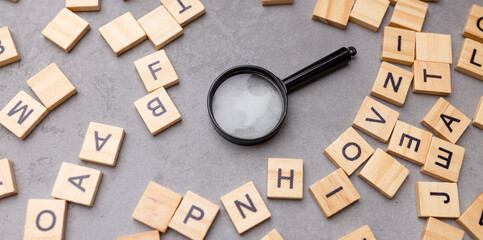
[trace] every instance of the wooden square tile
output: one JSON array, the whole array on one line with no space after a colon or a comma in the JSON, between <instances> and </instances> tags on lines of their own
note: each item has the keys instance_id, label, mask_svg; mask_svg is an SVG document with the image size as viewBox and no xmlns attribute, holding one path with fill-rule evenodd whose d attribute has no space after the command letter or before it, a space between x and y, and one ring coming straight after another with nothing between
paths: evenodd
<instances>
[{"instance_id":1,"label":"wooden square tile","mask_svg":"<svg viewBox=\"0 0 483 240\"><path fill-rule=\"evenodd\" d=\"M432 132L441 138L442 138L455 144L467 128L472 121L461 112L444 99L440 98L431 109L420 123L427 128Z\"/></svg>"},{"instance_id":2,"label":"wooden square tile","mask_svg":"<svg viewBox=\"0 0 483 240\"><path fill-rule=\"evenodd\" d=\"M399 116L399 112L396 111L384 105L369 97L366 97L363 102L352 125L355 128L365 133L381 142L386 143L389 139Z\"/></svg>"},{"instance_id":3,"label":"wooden square tile","mask_svg":"<svg viewBox=\"0 0 483 240\"><path fill-rule=\"evenodd\" d=\"M406 160L419 166L424 164L429 150L432 138L432 134L431 133L408 124L401 121L397 121L396 125L386 151L391 154Z\"/></svg>"},{"instance_id":4,"label":"wooden square tile","mask_svg":"<svg viewBox=\"0 0 483 240\"><path fill-rule=\"evenodd\" d=\"M158 50L183 34L183 29L168 11L164 6L160 6L139 19L138 21L140 25L144 30L146 32L147 36Z\"/></svg>"},{"instance_id":5,"label":"wooden square tile","mask_svg":"<svg viewBox=\"0 0 483 240\"><path fill-rule=\"evenodd\" d=\"M90 122L82 147L79 158L85 161L96 163L108 166L115 166L122 142L124 138L125 132L123 128L112 126L94 122Z\"/></svg>"},{"instance_id":6,"label":"wooden square tile","mask_svg":"<svg viewBox=\"0 0 483 240\"><path fill-rule=\"evenodd\" d=\"M17 194L17 188L15 176L13 171L12 164L10 160L5 158L0 160L0 199L13 195Z\"/></svg>"},{"instance_id":7,"label":"wooden square tile","mask_svg":"<svg viewBox=\"0 0 483 240\"><path fill-rule=\"evenodd\" d=\"M118 237L117 240L160 240L160 235L159 231L155 230L154 231L150 231L142 233L126 236L122 237Z\"/></svg>"},{"instance_id":8,"label":"wooden square tile","mask_svg":"<svg viewBox=\"0 0 483 240\"><path fill-rule=\"evenodd\" d=\"M349 20L355 23L372 31L376 32L379 28L380 25L389 6L389 0L357 0L354 5L350 14Z\"/></svg>"},{"instance_id":9,"label":"wooden square tile","mask_svg":"<svg viewBox=\"0 0 483 240\"><path fill-rule=\"evenodd\" d=\"M66 0L66 8L72 11L99 11L100 9L100 0Z\"/></svg>"},{"instance_id":10,"label":"wooden square tile","mask_svg":"<svg viewBox=\"0 0 483 240\"><path fill-rule=\"evenodd\" d=\"M421 32L416 32L416 60L425 61L438 62L443 63L447 63L451 64L452 60L451 35L447 34L441 34Z\"/></svg>"},{"instance_id":11,"label":"wooden square tile","mask_svg":"<svg viewBox=\"0 0 483 240\"><path fill-rule=\"evenodd\" d=\"M410 86L413 79L413 73L404 69L394 65L386 62L382 62L378 73L372 89L370 94L376 97L400 107L404 105L407 95Z\"/></svg>"},{"instance_id":12,"label":"wooden square tile","mask_svg":"<svg viewBox=\"0 0 483 240\"><path fill-rule=\"evenodd\" d=\"M46 239L51 240L63 240L65 228L67 209L67 203L65 200L43 199L29 199L26 214L26 219L24 227L24 240L42 240Z\"/></svg>"},{"instance_id":13,"label":"wooden square tile","mask_svg":"<svg viewBox=\"0 0 483 240\"><path fill-rule=\"evenodd\" d=\"M205 8L203 4L202 4L200 0L160 0L161 4L165 6L166 8L181 26L184 26L193 21L204 14L205 14Z\"/></svg>"},{"instance_id":14,"label":"wooden square tile","mask_svg":"<svg viewBox=\"0 0 483 240\"><path fill-rule=\"evenodd\" d=\"M428 217L451 218L456 218L460 217L459 202L457 184L455 183L437 182L417 182L415 185L416 195L417 209L418 217Z\"/></svg>"},{"instance_id":15,"label":"wooden square tile","mask_svg":"<svg viewBox=\"0 0 483 240\"><path fill-rule=\"evenodd\" d=\"M483 63L483 43L478 42L471 39L465 39L462 44L459 54L458 60L456 65L455 70L463 73L483 81L483 69L482 65Z\"/></svg>"},{"instance_id":16,"label":"wooden square tile","mask_svg":"<svg viewBox=\"0 0 483 240\"><path fill-rule=\"evenodd\" d=\"M280 234L276 229L274 229L271 231L260 240L283 240L283 238Z\"/></svg>"},{"instance_id":17,"label":"wooden square tile","mask_svg":"<svg viewBox=\"0 0 483 240\"><path fill-rule=\"evenodd\" d=\"M415 31L392 27L386 25L383 32L381 52L381 61L385 61L405 65L410 65L414 62L415 54L415 45L416 41L415 36Z\"/></svg>"},{"instance_id":18,"label":"wooden square tile","mask_svg":"<svg viewBox=\"0 0 483 240\"><path fill-rule=\"evenodd\" d=\"M27 80L27 83L36 95L47 108L50 112L51 111L75 94L78 93L76 89L55 63L52 63L38 73Z\"/></svg>"},{"instance_id":19,"label":"wooden square tile","mask_svg":"<svg viewBox=\"0 0 483 240\"><path fill-rule=\"evenodd\" d=\"M340 240L361 240L363 239L368 240L376 240L375 236L374 235L368 225L366 225L345 236L339 239Z\"/></svg>"},{"instance_id":20,"label":"wooden square tile","mask_svg":"<svg viewBox=\"0 0 483 240\"><path fill-rule=\"evenodd\" d=\"M51 41L66 52L70 52L72 49L89 30L90 26L88 22L84 20L74 13L68 9L64 7L58 14L45 28L42 32L42 35L46 38Z\"/></svg>"},{"instance_id":21,"label":"wooden square tile","mask_svg":"<svg viewBox=\"0 0 483 240\"><path fill-rule=\"evenodd\" d=\"M0 29L0 67L4 66L6 65L20 60L20 56L13 40L12 34L11 33L8 27L3 27L1 28Z\"/></svg>"},{"instance_id":22,"label":"wooden square tile","mask_svg":"<svg viewBox=\"0 0 483 240\"><path fill-rule=\"evenodd\" d=\"M354 2L354 0L318 0L315 7L312 17L312 19L341 29L345 29L347 25L350 15L351 10Z\"/></svg>"},{"instance_id":23,"label":"wooden square tile","mask_svg":"<svg viewBox=\"0 0 483 240\"><path fill-rule=\"evenodd\" d=\"M252 181L251 181L221 197L221 201L232 221L238 233L241 234L266 220L271 217L270 212Z\"/></svg>"},{"instance_id":24,"label":"wooden square tile","mask_svg":"<svg viewBox=\"0 0 483 240\"><path fill-rule=\"evenodd\" d=\"M99 31L103 37L117 56L121 55L121 54L137 45L146 39L146 34L142 28L130 12L127 12L119 17L104 25L99 28Z\"/></svg>"},{"instance_id":25,"label":"wooden square tile","mask_svg":"<svg viewBox=\"0 0 483 240\"><path fill-rule=\"evenodd\" d=\"M462 36L473 39L480 42L483 42L483 7L475 4L473 4L468 13L467 19L465 25L463 29Z\"/></svg>"},{"instance_id":26,"label":"wooden square tile","mask_svg":"<svg viewBox=\"0 0 483 240\"><path fill-rule=\"evenodd\" d=\"M293 0L262 0L262 4L263 6L274 5L291 4L293 3Z\"/></svg>"},{"instance_id":27,"label":"wooden square tile","mask_svg":"<svg viewBox=\"0 0 483 240\"><path fill-rule=\"evenodd\" d=\"M185 195L169 224L169 228L171 228L185 236L191 239L204 239L213 222L219 211L219 206L204 198L190 191L188 191Z\"/></svg>"},{"instance_id":28,"label":"wooden square tile","mask_svg":"<svg viewBox=\"0 0 483 240\"><path fill-rule=\"evenodd\" d=\"M424 23L425 18L429 4L418 0L398 0L394 9L393 14L390 20L389 26L407 29L415 31L420 32Z\"/></svg>"},{"instance_id":29,"label":"wooden square tile","mask_svg":"<svg viewBox=\"0 0 483 240\"><path fill-rule=\"evenodd\" d=\"M476 107L475 113L473 117L473 125L481 129L483 129L483 96L481 96L478 103L477 108Z\"/></svg>"},{"instance_id":30,"label":"wooden square tile","mask_svg":"<svg viewBox=\"0 0 483 240\"><path fill-rule=\"evenodd\" d=\"M94 202L100 183L102 176L102 172L98 170L77 165L65 162L63 162L60 169L52 191L52 197L59 199L63 199L72 202L87 206L92 206Z\"/></svg>"},{"instance_id":31,"label":"wooden square tile","mask_svg":"<svg viewBox=\"0 0 483 240\"><path fill-rule=\"evenodd\" d=\"M443 181L452 182L457 182L462 164L464 158L465 148L459 146L444 140L440 139L436 137L433 137L429 151L427 157L426 162L421 169L421 172L428 175Z\"/></svg>"},{"instance_id":32,"label":"wooden square tile","mask_svg":"<svg viewBox=\"0 0 483 240\"><path fill-rule=\"evenodd\" d=\"M303 159L268 158L267 185L267 198L286 199L303 199Z\"/></svg>"},{"instance_id":33,"label":"wooden square tile","mask_svg":"<svg viewBox=\"0 0 483 240\"><path fill-rule=\"evenodd\" d=\"M48 113L47 109L40 103L23 91L20 91L0 112L0 123L9 130L22 140L26 138L30 133L45 117Z\"/></svg>"},{"instance_id":34,"label":"wooden square tile","mask_svg":"<svg viewBox=\"0 0 483 240\"><path fill-rule=\"evenodd\" d=\"M412 92L415 93L427 94L436 95L446 96L452 93L452 89L450 64L446 63L431 62L415 60L412 69L414 75L413 88Z\"/></svg>"},{"instance_id":35,"label":"wooden square tile","mask_svg":"<svg viewBox=\"0 0 483 240\"><path fill-rule=\"evenodd\" d=\"M483 192L476 197L476 198L471 204L461 215L456 221L473 239L483 239Z\"/></svg>"},{"instance_id":36,"label":"wooden square tile","mask_svg":"<svg viewBox=\"0 0 483 240\"><path fill-rule=\"evenodd\" d=\"M150 93L162 87L167 88L178 83L179 81L177 74L174 68L168 58L164 50L160 50L156 52L135 61L134 64L139 75L146 89Z\"/></svg>"},{"instance_id":37,"label":"wooden square tile","mask_svg":"<svg viewBox=\"0 0 483 240\"><path fill-rule=\"evenodd\" d=\"M148 185L132 215L134 219L151 227L163 233L165 233L172 218L182 199L181 195L154 182L150 182Z\"/></svg>"},{"instance_id":38,"label":"wooden square tile","mask_svg":"<svg viewBox=\"0 0 483 240\"><path fill-rule=\"evenodd\" d=\"M450 225L432 217L427 218L420 240L462 240L464 235L464 231Z\"/></svg>"},{"instance_id":39,"label":"wooden square tile","mask_svg":"<svg viewBox=\"0 0 483 240\"><path fill-rule=\"evenodd\" d=\"M136 101L134 104L137 110L141 116L147 127L153 136L166 129L176 123L181 121L181 116L173 103L164 88L159 88L159 89Z\"/></svg>"},{"instance_id":40,"label":"wooden square tile","mask_svg":"<svg viewBox=\"0 0 483 240\"><path fill-rule=\"evenodd\" d=\"M339 169L335 171L326 177L320 180L309 187L309 191L324 214L328 218L335 214L359 199L360 196L348 177L343 170L339 168Z\"/></svg>"}]
</instances>

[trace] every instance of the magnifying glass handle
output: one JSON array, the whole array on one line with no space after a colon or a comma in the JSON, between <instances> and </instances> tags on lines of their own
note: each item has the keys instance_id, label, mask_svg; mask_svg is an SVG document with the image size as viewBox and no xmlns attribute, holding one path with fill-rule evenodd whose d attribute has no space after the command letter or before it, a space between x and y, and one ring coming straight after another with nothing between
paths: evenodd
<instances>
[{"instance_id":1,"label":"magnifying glass handle","mask_svg":"<svg viewBox=\"0 0 483 240\"><path fill-rule=\"evenodd\" d=\"M326 74L344 65L350 61L352 56L356 55L357 51L354 47L343 47L339 49L304 68L282 80L286 87L288 92L290 92L297 88L310 82L321 76Z\"/></svg>"}]
</instances>

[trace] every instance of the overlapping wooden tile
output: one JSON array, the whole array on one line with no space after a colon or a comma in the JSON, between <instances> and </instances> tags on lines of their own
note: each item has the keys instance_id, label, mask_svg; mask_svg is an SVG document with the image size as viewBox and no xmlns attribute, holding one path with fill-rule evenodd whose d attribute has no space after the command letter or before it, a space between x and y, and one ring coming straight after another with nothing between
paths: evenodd
<instances>
[{"instance_id":1,"label":"overlapping wooden tile","mask_svg":"<svg viewBox=\"0 0 483 240\"><path fill-rule=\"evenodd\" d=\"M473 4L468 13L467 19L463 29L462 36L474 39L475 40L483 43L483 7L476 4Z\"/></svg>"},{"instance_id":2,"label":"overlapping wooden tile","mask_svg":"<svg viewBox=\"0 0 483 240\"><path fill-rule=\"evenodd\" d=\"M341 238L338 239L340 240L376 240L376 239L369 226L367 225L364 226L345 236Z\"/></svg>"},{"instance_id":3,"label":"overlapping wooden tile","mask_svg":"<svg viewBox=\"0 0 483 240\"><path fill-rule=\"evenodd\" d=\"M117 240L160 240L160 236L159 231L155 230L154 231L150 231L142 233L126 236L122 237L118 237Z\"/></svg>"},{"instance_id":4,"label":"overlapping wooden tile","mask_svg":"<svg viewBox=\"0 0 483 240\"><path fill-rule=\"evenodd\" d=\"M99 11L100 9L100 0L66 0L66 8L72 11Z\"/></svg>"},{"instance_id":5,"label":"overlapping wooden tile","mask_svg":"<svg viewBox=\"0 0 483 240\"><path fill-rule=\"evenodd\" d=\"M431 62L415 60L412 68L414 75L413 88L412 92L416 93L447 96L452 93L452 86L451 77L450 64L446 63Z\"/></svg>"},{"instance_id":6,"label":"overlapping wooden tile","mask_svg":"<svg viewBox=\"0 0 483 240\"><path fill-rule=\"evenodd\" d=\"M117 56L132 48L146 39L146 34L142 28L130 12L127 12L119 17L104 25L99 28L99 31L103 37Z\"/></svg>"},{"instance_id":7,"label":"overlapping wooden tile","mask_svg":"<svg viewBox=\"0 0 483 240\"><path fill-rule=\"evenodd\" d=\"M476 197L476 198L470 205L461 215L456 221L473 239L483 239L483 192Z\"/></svg>"},{"instance_id":8,"label":"overlapping wooden tile","mask_svg":"<svg viewBox=\"0 0 483 240\"><path fill-rule=\"evenodd\" d=\"M67 202L64 200L42 199L29 199L26 214L26 219L24 227L24 233L23 240L63 240L65 228L67 211Z\"/></svg>"},{"instance_id":9,"label":"overlapping wooden tile","mask_svg":"<svg viewBox=\"0 0 483 240\"><path fill-rule=\"evenodd\" d=\"M3 27L1 28L0 29L0 67L4 66L6 65L20 60L20 56L18 51L16 47L11 33L8 27Z\"/></svg>"},{"instance_id":10,"label":"overlapping wooden tile","mask_svg":"<svg viewBox=\"0 0 483 240\"><path fill-rule=\"evenodd\" d=\"M381 23L388 8L389 4L389 0L357 0L354 5L350 14L349 20L357 24L370 30L375 32L378 30Z\"/></svg>"},{"instance_id":11,"label":"overlapping wooden tile","mask_svg":"<svg viewBox=\"0 0 483 240\"><path fill-rule=\"evenodd\" d=\"M424 227L420 240L462 240L464 235L463 231L453 226L436 219L437 218L429 217L426 221Z\"/></svg>"},{"instance_id":12,"label":"overlapping wooden tile","mask_svg":"<svg viewBox=\"0 0 483 240\"><path fill-rule=\"evenodd\" d=\"M452 60L451 35L447 34L441 34L421 32L416 32L416 60L425 61L445 63L451 64Z\"/></svg>"},{"instance_id":13,"label":"overlapping wooden tile","mask_svg":"<svg viewBox=\"0 0 483 240\"><path fill-rule=\"evenodd\" d=\"M181 26L184 26L193 21L204 14L205 14L205 8L203 4L202 4L200 0L160 0L162 5L164 5L166 8Z\"/></svg>"},{"instance_id":14,"label":"overlapping wooden tile","mask_svg":"<svg viewBox=\"0 0 483 240\"><path fill-rule=\"evenodd\" d=\"M394 65L386 62L382 62L370 94L376 97L400 107L404 105L407 95L410 86L413 79L413 73L404 69Z\"/></svg>"},{"instance_id":15,"label":"overlapping wooden tile","mask_svg":"<svg viewBox=\"0 0 483 240\"><path fill-rule=\"evenodd\" d=\"M381 61L385 61L405 65L410 65L414 62L415 56L415 41L416 43L415 35L415 31L398 28L394 27L386 26L383 32L381 52Z\"/></svg>"},{"instance_id":16,"label":"overlapping wooden tile","mask_svg":"<svg viewBox=\"0 0 483 240\"><path fill-rule=\"evenodd\" d=\"M45 28L42 32L42 35L62 49L67 52L70 52L74 46L78 43L83 36L89 31L90 27L89 23L68 9L64 7L57 15Z\"/></svg>"},{"instance_id":17,"label":"overlapping wooden tile","mask_svg":"<svg viewBox=\"0 0 483 240\"><path fill-rule=\"evenodd\" d=\"M17 194L17 186L15 177L11 162L10 160L5 158L0 160L0 199L13 195Z\"/></svg>"},{"instance_id":18,"label":"overlapping wooden tile","mask_svg":"<svg viewBox=\"0 0 483 240\"><path fill-rule=\"evenodd\" d=\"M318 0L315 7L312 17L312 19L317 21L331 25L341 29L345 29L347 25L350 15L351 10L354 2L354 0Z\"/></svg>"},{"instance_id":19,"label":"overlapping wooden tile","mask_svg":"<svg viewBox=\"0 0 483 240\"><path fill-rule=\"evenodd\" d=\"M270 158L268 159L267 180L267 198L290 199L303 199L303 159Z\"/></svg>"},{"instance_id":20,"label":"overlapping wooden tile","mask_svg":"<svg viewBox=\"0 0 483 240\"><path fill-rule=\"evenodd\" d=\"M418 217L428 217L451 218L457 218L460 216L458 191L456 183L436 182L417 182L415 185L417 208Z\"/></svg>"},{"instance_id":21,"label":"overlapping wooden tile","mask_svg":"<svg viewBox=\"0 0 483 240\"><path fill-rule=\"evenodd\" d=\"M397 121L397 122L390 140L386 151L389 153L413 163L420 166L424 164L429 150L432 138L432 134L431 133L408 124L401 121Z\"/></svg>"},{"instance_id":22,"label":"overlapping wooden tile","mask_svg":"<svg viewBox=\"0 0 483 240\"><path fill-rule=\"evenodd\" d=\"M169 43L183 34L183 29L168 11L164 6L160 6L139 19L138 21L140 25L146 33L148 37L156 48L156 49L160 49Z\"/></svg>"},{"instance_id":23,"label":"overlapping wooden tile","mask_svg":"<svg viewBox=\"0 0 483 240\"><path fill-rule=\"evenodd\" d=\"M459 177L460 171L462 164L464 158L465 148L461 147L457 145L441 139L433 137L429 151L426 160L426 162L421 169L421 172L428 175L436 178L443 181L453 182L457 182Z\"/></svg>"},{"instance_id":24,"label":"overlapping wooden tile","mask_svg":"<svg viewBox=\"0 0 483 240\"><path fill-rule=\"evenodd\" d=\"M483 44L468 38L463 40L455 70L463 73L483 81L483 66L482 68L483 60Z\"/></svg>"},{"instance_id":25,"label":"overlapping wooden tile","mask_svg":"<svg viewBox=\"0 0 483 240\"><path fill-rule=\"evenodd\" d=\"M481 129L483 129L483 96L481 96L478 103L477 108L476 107L475 113L473 117L473 125Z\"/></svg>"},{"instance_id":26,"label":"overlapping wooden tile","mask_svg":"<svg viewBox=\"0 0 483 240\"><path fill-rule=\"evenodd\" d=\"M148 92L152 92L161 87L167 88L178 83L179 81L177 74L174 68L168 58L164 50L160 50L156 52L135 61L134 64L141 79L145 87Z\"/></svg>"},{"instance_id":27,"label":"overlapping wooden tile","mask_svg":"<svg viewBox=\"0 0 483 240\"><path fill-rule=\"evenodd\" d=\"M397 27L411 30L415 31L420 32L424 23L428 7L428 3L423 2L418 0L398 0L394 9L393 14L390 21L389 26Z\"/></svg>"},{"instance_id":28,"label":"overlapping wooden tile","mask_svg":"<svg viewBox=\"0 0 483 240\"><path fill-rule=\"evenodd\" d=\"M112 126L94 122L90 122L82 147L79 158L85 161L96 163L108 166L115 166L122 142L124 138L125 132L123 128Z\"/></svg>"}]
</instances>

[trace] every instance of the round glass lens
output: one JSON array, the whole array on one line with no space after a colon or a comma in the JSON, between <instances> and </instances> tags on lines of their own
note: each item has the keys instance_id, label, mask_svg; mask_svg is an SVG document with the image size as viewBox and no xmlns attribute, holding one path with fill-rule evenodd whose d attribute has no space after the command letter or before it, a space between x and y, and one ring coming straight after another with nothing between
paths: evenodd
<instances>
[{"instance_id":1,"label":"round glass lens","mask_svg":"<svg viewBox=\"0 0 483 240\"><path fill-rule=\"evenodd\" d=\"M226 79L217 89L213 97L212 108L214 117L218 125L228 134L241 139L254 139L265 136L273 130L277 125L282 115L284 106L281 94L272 82L260 76L253 74L239 74Z\"/></svg>"}]
</instances>

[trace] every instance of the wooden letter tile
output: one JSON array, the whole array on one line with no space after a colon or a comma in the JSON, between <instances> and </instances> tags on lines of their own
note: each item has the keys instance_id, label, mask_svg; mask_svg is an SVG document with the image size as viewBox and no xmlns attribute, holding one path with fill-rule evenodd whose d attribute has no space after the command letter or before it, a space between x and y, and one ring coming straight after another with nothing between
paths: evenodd
<instances>
[{"instance_id":1,"label":"wooden letter tile","mask_svg":"<svg viewBox=\"0 0 483 240\"><path fill-rule=\"evenodd\" d=\"M339 169L335 171L326 177L320 180L309 187L309 191L324 214L328 218L335 214L359 199L360 196L348 177L343 170L339 168Z\"/></svg>"},{"instance_id":2,"label":"wooden letter tile","mask_svg":"<svg viewBox=\"0 0 483 240\"><path fill-rule=\"evenodd\" d=\"M283 240L283 238L280 234L276 229L274 229L271 231L260 240Z\"/></svg>"},{"instance_id":3,"label":"wooden letter tile","mask_svg":"<svg viewBox=\"0 0 483 240\"><path fill-rule=\"evenodd\" d=\"M451 81L451 77L450 64L446 63L431 62L415 60L412 68L414 75L413 88L412 92L415 93L427 94L436 95L446 96L450 94L452 90Z\"/></svg>"},{"instance_id":4,"label":"wooden letter tile","mask_svg":"<svg viewBox=\"0 0 483 240\"><path fill-rule=\"evenodd\" d=\"M185 195L169 224L169 227L191 239L197 239L201 240L204 239L215 218L219 211L219 206L192 192L188 191Z\"/></svg>"},{"instance_id":5,"label":"wooden letter tile","mask_svg":"<svg viewBox=\"0 0 483 240\"><path fill-rule=\"evenodd\" d=\"M456 183L434 182L417 182L415 185L418 217L428 217L451 218L456 218L460 217L459 202L457 185Z\"/></svg>"},{"instance_id":6,"label":"wooden letter tile","mask_svg":"<svg viewBox=\"0 0 483 240\"><path fill-rule=\"evenodd\" d=\"M390 199L394 197L394 196L409 174L409 170L403 165L389 155L381 149L377 149L373 156L369 160L358 176L360 177L385 196Z\"/></svg>"},{"instance_id":7,"label":"wooden letter tile","mask_svg":"<svg viewBox=\"0 0 483 240\"><path fill-rule=\"evenodd\" d=\"M241 234L257 225L271 217L271 214L266 205L252 181L250 181L237 189L221 197L221 201L232 221L238 233Z\"/></svg>"},{"instance_id":8,"label":"wooden letter tile","mask_svg":"<svg viewBox=\"0 0 483 240\"><path fill-rule=\"evenodd\" d=\"M67 202L64 200L42 199L29 199L26 214L26 220L24 228L24 240L43 240L47 239L52 240L63 240L64 236L67 208Z\"/></svg>"},{"instance_id":9,"label":"wooden letter tile","mask_svg":"<svg viewBox=\"0 0 483 240\"><path fill-rule=\"evenodd\" d=\"M193 21L204 14L205 14L205 8L201 1L197 0L160 0L162 5L164 5L166 8L181 26L184 26Z\"/></svg>"},{"instance_id":10,"label":"wooden letter tile","mask_svg":"<svg viewBox=\"0 0 483 240\"><path fill-rule=\"evenodd\" d=\"M154 231L150 231L142 233L126 236L122 237L118 237L117 240L160 240L160 236L159 231L155 230Z\"/></svg>"},{"instance_id":11,"label":"wooden letter tile","mask_svg":"<svg viewBox=\"0 0 483 240\"><path fill-rule=\"evenodd\" d=\"M428 175L436 178L443 181L452 182L457 182L462 164L464 158L465 148L459 146L444 140L440 139L436 137L433 137L426 161L426 162L421 169L421 172Z\"/></svg>"},{"instance_id":12,"label":"wooden letter tile","mask_svg":"<svg viewBox=\"0 0 483 240\"><path fill-rule=\"evenodd\" d=\"M483 7L475 4L473 4L469 11L466 23L463 29L463 31L462 36L474 39L475 40L483 43Z\"/></svg>"},{"instance_id":13,"label":"wooden letter tile","mask_svg":"<svg viewBox=\"0 0 483 240\"><path fill-rule=\"evenodd\" d=\"M329 146L324 150L324 154L329 158L336 167L341 168L345 171L345 173L349 176L361 165L374 153L374 149L360 136L354 128L350 127Z\"/></svg>"},{"instance_id":14,"label":"wooden letter tile","mask_svg":"<svg viewBox=\"0 0 483 240\"><path fill-rule=\"evenodd\" d=\"M160 50L133 62L141 79L145 87L148 92L152 92L161 87L167 88L178 83L179 81L177 74L174 69L166 54L164 50Z\"/></svg>"},{"instance_id":15,"label":"wooden letter tile","mask_svg":"<svg viewBox=\"0 0 483 240\"><path fill-rule=\"evenodd\" d=\"M374 235L368 225L366 225L345 236L339 239L340 240L361 240L363 239L368 240L376 240L375 236Z\"/></svg>"},{"instance_id":16,"label":"wooden letter tile","mask_svg":"<svg viewBox=\"0 0 483 240\"><path fill-rule=\"evenodd\" d=\"M404 104L410 86L413 78L413 73L404 69L394 65L386 62L382 62L381 66L378 73L374 84L370 94L376 97L400 107Z\"/></svg>"},{"instance_id":17,"label":"wooden letter tile","mask_svg":"<svg viewBox=\"0 0 483 240\"><path fill-rule=\"evenodd\" d=\"M268 158L267 189L267 198L290 199L303 199L303 159L295 159L273 158Z\"/></svg>"},{"instance_id":18,"label":"wooden letter tile","mask_svg":"<svg viewBox=\"0 0 483 240\"><path fill-rule=\"evenodd\" d=\"M136 101L134 104L137 110L141 116L146 125L153 136L164 130L169 127L178 122L181 121L181 116L173 103L164 88L159 88L159 89Z\"/></svg>"},{"instance_id":19,"label":"wooden letter tile","mask_svg":"<svg viewBox=\"0 0 483 240\"><path fill-rule=\"evenodd\" d=\"M274 5L291 4L293 3L293 0L262 0L262 4L263 6Z\"/></svg>"},{"instance_id":20,"label":"wooden letter tile","mask_svg":"<svg viewBox=\"0 0 483 240\"><path fill-rule=\"evenodd\" d=\"M350 15L351 10L354 2L354 0L318 0L315 7L312 17L313 20L319 21L341 29L345 29L347 25Z\"/></svg>"},{"instance_id":21,"label":"wooden letter tile","mask_svg":"<svg viewBox=\"0 0 483 240\"><path fill-rule=\"evenodd\" d=\"M99 11L100 9L100 0L66 0L66 8L72 11Z\"/></svg>"},{"instance_id":22,"label":"wooden letter tile","mask_svg":"<svg viewBox=\"0 0 483 240\"><path fill-rule=\"evenodd\" d=\"M376 32L379 28L380 25L389 6L389 0L357 0L351 11L349 20L355 23L372 31Z\"/></svg>"},{"instance_id":23,"label":"wooden letter tile","mask_svg":"<svg viewBox=\"0 0 483 240\"><path fill-rule=\"evenodd\" d=\"M473 125L481 129L483 129L483 96L481 96L478 103L473 119Z\"/></svg>"},{"instance_id":24,"label":"wooden letter tile","mask_svg":"<svg viewBox=\"0 0 483 240\"><path fill-rule=\"evenodd\" d=\"M170 190L154 182L150 182L148 185L132 215L134 219L151 227L163 233L167 231L168 225L172 218L182 199L182 196L177 193Z\"/></svg>"},{"instance_id":25,"label":"wooden letter tile","mask_svg":"<svg viewBox=\"0 0 483 240\"><path fill-rule=\"evenodd\" d=\"M418 32L416 35L416 60L446 63L452 64L452 60L451 35L447 34L439 34L433 33Z\"/></svg>"},{"instance_id":26,"label":"wooden letter tile","mask_svg":"<svg viewBox=\"0 0 483 240\"><path fill-rule=\"evenodd\" d=\"M455 70L463 73L483 81L483 44L478 42L471 39L465 39L462 44L459 54L458 60L456 65Z\"/></svg>"},{"instance_id":27,"label":"wooden letter tile","mask_svg":"<svg viewBox=\"0 0 483 240\"><path fill-rule=\"evenodd\" d=\"M429 216L426 221L423 232L421 236L420 240L462 240L464 235L464 231L450 225L434 218Z\"/></svg>"},{"instance_id":28,"label":"wooden letter tile","mask_svg":"<svg viewBox=\"0 0 483 240\"><path fill-rule=\"evenodd\" d=\"M428 128L432 132L441 138L442 138L455 144L467 128L472 121L462 113L443 98L440 98L431 109L424 118L421 122L421 124Z\"/></svg>"},{"instance_id":29,"label":"wooden letter tile","mask_svg":"<svg viewBox=\"0 0 483 240\"><path fill-rule=\"evenodd\" d=\"M381 61L386 61L404 65L410 65L414 62L415 54L415 31L392 27L386 26L383 32L381 54Z\"/></svg>"},{"instance_id":30,"label":"wooden letter tile","mask_svg":"<svg viewBox=\"0 0 483 240\"><path fill-rule=\"evenodd\" d=\"M418 0L398 0L394 9L393 14L390 21L389 26L397 27L411 30L415 31L420 32L422 28L424 22L428 7L428 3L423 2Z\"/></svg>"},{"instance_id":31,"label":"wooden letter tile","mask_svg":"<svg viewBox=\"0 0 483 240\"><path fill-rule=\"evenodd\" d=\"M0 29L0 67L4 66L6 65L20 60L20 56L13 40L13 38L10 31L8 27L3 27L1 28Z\"/></svg>"},{"instance_id":32,"label":"wooden letter tile","mask_svg":"<svg viewBox=\"0 0 483 240\"><path fill-rule=\"evenodd\" d=\"M432 134L431 133L408 124L401 121L397 121L396 125L386 151L389 153L413 163L420 166L424 164L429 150L432 138Z\"/></svg>"},{"instance_id":33,"label":"wooden letter tile","mask_svg":"<svg viewBox=\"0 0 483 240\"><path fill-rule=\"evenodd\" d=\"M50 111L51 111L75 94L77 91L76 89L69 80L58 67L55 63L52 63L35 75L26 81L32 90L46 107Z\"/></svg>"},{"instance_id":34,"label":"wooden letter tile","mask_svg":"<svg viewBox=\"0 0 483 240\"><path fill-rule=\"evenodd\" d=\"M102 172L98 170L63 162L60 169L55 183L51 195L56 198L61 199L87 206L92 206L94 202L100 183L102 176Z\"/></svg>"},{"instance_id":35,"label":"wooden letter tile","mask_svg":"<svg viewBox=\"0 0 483 240\"><path fill-rule=\"evenodd\" d=\"M158 50L183 34L183 29L168 11L164 6L160 6L147 14L138 20L139 24L144 30L151 41Z\"/></svg>"},{"instance_id":36,"label":"wooden letter tile","mask_svg":"<svg viewBox=\"0 0 483 240\"><path fill-rule=\"evenodd\" d=\"M384 105L369 97L366 97L363 102L353 123L352 126L357 129L367 134L381 142L386 143L389 139L399 116L398 112Z\"/></svg>"},{"instance_id":37,"label":"wooden letter tile","mask_svg":"<svg viewBox=\"0 0 483 240\"><path fill-rule=\"evenodd\" d=\"M103 37L117 56L118 56L140 43L146 39L146 34L142 28L130 12L128 12L99 28L99 31Z\"/></svg>"},{"instance_id":38,"label":"wooden letter tile","mask_svg":"<svg viewBox=\"0 0 483 240\"><path fill-rule=\"evenodd\" d=\"M22 140L26 138L30 133L40 122L48 113L47 109L40 103L23 91L20 91L3 109L0 113L0 123Z\"/></svg>"},{"instance_id":39,"label":"wooden letter tile","mask_svg":"<svg viewBox=\"0 0 483 240\"><path fill-rule=\"evenodd\" d=\"M1 159L0 162L0 199L9 196L17 194L17 187L11 161L8 159Z\"/></svg>"},{"instance_id":40,"label":"wooden letter tile","mask_svg":"<svg viewBox=\"0 0 483 240\"><path fill-rule=\"evenodd\" d=\"M73 48L87 32L90 28L89 23L84 20L68 9L64 7L58 14L45 28L42 32L43 36L67 52L70 52Z\"/></svg>"},{"instance_id":41,"label":"wooden letter tile","mask_svg":"<svg viewBox=\"0 0 483 240\"><path fill-rule=\"evenodd\" d=\"M483 239L483 194L482 192L471 204L456 221L473 239Z\"/></svg>"},{"instance_id":42,"label":"wooden letter tile","mask_svg":"<svg viewBox=\"0 0 483 240\"><path fill-rule=\"evenodd\" d=\"M108 166L115 166L120 149L125 133L124 129L122 128L107 125L94 122L91 122L89 125L80 154L79 153L79 158L85 161L96 163Z\"/></svg>"}]
</instances>

